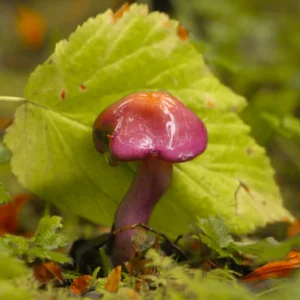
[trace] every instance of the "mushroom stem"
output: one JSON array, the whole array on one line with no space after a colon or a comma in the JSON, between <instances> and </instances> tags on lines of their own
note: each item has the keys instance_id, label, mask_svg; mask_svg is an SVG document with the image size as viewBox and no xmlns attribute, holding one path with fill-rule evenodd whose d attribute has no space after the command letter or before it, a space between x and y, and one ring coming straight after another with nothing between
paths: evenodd
<instances>
[{"instance_id":1,"label":"mushroom stem","mask_svg":"<svg viewBox=\"0 0 300 300\"><path fill-rule=\"evenodd\" d=\"M140 223L147 224L155 205L167 189L172 178L173 168L172 163L162 161L158 159L150 158L140 161L137 173L131 185L115 215L115 220L113 230L124 228L134 224ZM111 253L112 262L115 266L129 260L133 254L132 236L136 233L136 229L131 229L118 233L113 237Z\"/></svg>"}]
</instances>

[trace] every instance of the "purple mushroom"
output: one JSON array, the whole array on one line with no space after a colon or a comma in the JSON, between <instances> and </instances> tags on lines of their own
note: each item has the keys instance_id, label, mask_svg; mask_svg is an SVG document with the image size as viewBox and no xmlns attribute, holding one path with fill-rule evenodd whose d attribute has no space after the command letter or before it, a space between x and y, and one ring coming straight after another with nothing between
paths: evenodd
<instances>
[{"instance_id":1,"label":"purple mushroom","mask_svg":"<svg viewBox=\"0 0 300 300\"><path fill-rule=\"evenodd\" d=\"M93 129L93 137L96 149L102 153L109 152L111 165L116 165L118 161L140 161L136 175L128 191L124 197L115 215L113 230L124 228L137 223L147 224L153 209L158 201L166 191L172 179L173 163L179 163L191 160L203 152L207 145L207 131L202 121L188 108L178 100L166 92L139 92L127 96L106 108L96 119ZM113 244L110 255L114 266L129 260L133 254L133 249L131 239L137 230L132 229L121 232L113 237Z\"/></svg>"}]
</instances>

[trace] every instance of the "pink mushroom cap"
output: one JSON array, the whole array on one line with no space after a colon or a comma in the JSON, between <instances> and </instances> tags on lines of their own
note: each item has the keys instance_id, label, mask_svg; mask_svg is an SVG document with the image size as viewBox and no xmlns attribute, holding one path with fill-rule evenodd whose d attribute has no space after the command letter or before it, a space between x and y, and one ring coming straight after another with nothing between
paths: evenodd
<instances>
[{"instance_id":1,"label":"pink mushroom cap","mask_svg":"<svg viewBox=\"0 0 300 300\"><path fill-rule=\"evenodd\" d=\"M207 131L203 123L196 114L173 96L165 92L138 92L129 95L114 103L104 110L97 118L94 124L94 142L97 150L103 153L109 150L113 159L117 161L131 161L140 160L153 157L168 162L174 162L178 163L190 160L202 153L207 148Z\"/></svg>"}]
</instances>

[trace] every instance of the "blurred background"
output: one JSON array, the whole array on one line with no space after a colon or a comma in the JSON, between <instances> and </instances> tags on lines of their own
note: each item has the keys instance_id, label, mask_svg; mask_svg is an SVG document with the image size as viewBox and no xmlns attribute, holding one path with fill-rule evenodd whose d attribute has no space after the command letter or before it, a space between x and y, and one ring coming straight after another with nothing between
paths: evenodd
<instances>
[{"instance_id":1,"label":"blurred background","mask_svg":"<svg viewBox=\"0 0 300 300\"><path fill-rule=\"evenodd\" d=\"M252 127L251 133L258 143L267 148L272 164L276 171L276 180L279 185L287 207L299 218L300 214L300 36L300 0L255 0L247 1L229 0L225 1L195 0L149 0L140 2L147 3L152 10L159 10L167 13L178 20L190 33L190 38L198 49L202 52L209 67L223 83L248 99L249 105L242 115L244 121ZM22 96L25 84L30 73L52 53L57 42L65 38L89 17L93 17L109 8L116 10L125 2L136 2L134 1L108 0L0 0L0 96ZM2 160L0 167L0 179L11 194L23 192L9 171L9 162L10 155L0 142L0 149ZM0 140L11 119L12 108L0 112Z\"/></svg>"}]
</instances>

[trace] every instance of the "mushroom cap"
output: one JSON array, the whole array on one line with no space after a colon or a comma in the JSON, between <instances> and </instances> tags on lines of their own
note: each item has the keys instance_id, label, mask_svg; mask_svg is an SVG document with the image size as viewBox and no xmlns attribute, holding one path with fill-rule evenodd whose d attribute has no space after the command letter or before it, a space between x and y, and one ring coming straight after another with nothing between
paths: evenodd
<instances>
[{"instance_id":1,"label":"mushroom cap","mask_svg":"<svg viewBox=\"0 0 300 300\"><path fill-rule=\"evenodd\" d=\"M206 149L207 143L207 132L204 124L191 110L173 96L165 92L138 92L127 96L111 105L99 114L94 124L94 142L97 150L103 153L109 150L113 160L122 161L129 161L140 160L151 157L159 159L168 162L182 162L190 160L202 153Z\"/></svg>"}]
</instances>

